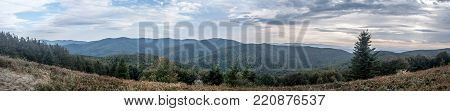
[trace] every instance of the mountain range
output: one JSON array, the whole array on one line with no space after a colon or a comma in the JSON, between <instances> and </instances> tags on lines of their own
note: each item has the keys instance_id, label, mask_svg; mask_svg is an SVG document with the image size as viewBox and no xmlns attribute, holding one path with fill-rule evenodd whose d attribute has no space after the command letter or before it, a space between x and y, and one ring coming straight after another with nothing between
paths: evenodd
<instances>
[{"instance_id":1,"label":"mountain range","mask_svg":"<svg viewBox=\"0 0 450 111\"><path fill-rule=\"evenodd\" d=\"M218 65L222 67L227 67L233 65L240 65L258 69L271 69L282 70L291 69L296 70L304 68L316 68L339 65L346 63L352 58L353 54L346 49L320 48L313 46L324 46L322 45L294 44L293 43L285 44L247 44L232 40L222 39L217 38L201 40L187 39L182 40L178 39L164 38L160 39L136 38L130 38L122 37L120 38L109 38L97 41L86 42L65 40L55 41L44 41L50 44L58 44L63 46L68 49L70 53L74 54L90 56L101 57L124 54L134 54L143 53L152 55L165 57L177 62L185 64L195 65L208 68L214 65ZM391 57L404 57L420 55L427 56L434 56L441 52L445 51L450 52L450 48L446 49L430 50L417 50L398 53L386 51L379 51L378 55L382 58Z\"/></svg>"}]
</instances>

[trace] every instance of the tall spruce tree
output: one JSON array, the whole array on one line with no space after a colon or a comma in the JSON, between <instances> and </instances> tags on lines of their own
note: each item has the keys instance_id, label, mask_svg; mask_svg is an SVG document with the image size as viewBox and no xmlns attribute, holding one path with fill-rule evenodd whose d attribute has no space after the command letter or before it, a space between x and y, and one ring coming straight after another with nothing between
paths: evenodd
<instances>
[{"instance_id":1,"label":"tall spruce tree","mask_svg":"<svg viewBox=\"0 0 450 111\"><path fill-rule=\"evenodd\" d=\"M359 40L355 43L354 52L353 51L354 56L351 61L351 68L353 76L356 79L367 79L373 77L375 65L376 65L377 58L376 57L375 48L371 48L371 35L368 31L369 30L359 33L361 34L357 37L358 39Z\"/></svg>"}]
</instances>

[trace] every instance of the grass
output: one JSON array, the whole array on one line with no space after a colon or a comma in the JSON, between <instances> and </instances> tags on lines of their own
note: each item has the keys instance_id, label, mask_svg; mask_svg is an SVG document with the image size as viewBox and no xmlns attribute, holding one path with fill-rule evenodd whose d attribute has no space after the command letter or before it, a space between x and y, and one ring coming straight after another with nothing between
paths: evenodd
<instances>
[{"instance_id":1,"label":"grass","mask_svg":"<svg viewBox=\"0 0 450 111\"><path fill-rule=\"evenodd\" d=\"M322 91L401 91L405 90L412 91L450 91L450 66L434 68L422 71L379 77L367 80L361 80L346 82L339 82L326 84L293 86L285 87L267 87L263 86L255 87L236 87L218 86L196 85L189 85L182 83L165 83L129 80L125 80L107 76L102 76L95 74L90 74L66 69L54 66L45 65L18 59L14 59L4 56L0 56L0 90L23 90L78 91L172 91L183 90L206 91L237 90L242 91L246 90L255 91L263 90L264 91Z\"/></svg>"}]
</instances>

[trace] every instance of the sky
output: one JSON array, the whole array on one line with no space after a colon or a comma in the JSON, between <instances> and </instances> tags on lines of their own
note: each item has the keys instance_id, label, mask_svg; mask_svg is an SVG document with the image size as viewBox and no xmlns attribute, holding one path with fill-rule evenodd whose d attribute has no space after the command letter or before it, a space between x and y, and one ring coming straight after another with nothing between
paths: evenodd
<instances>
[{"instance_id":1,"label":"sky","mask_svg":"<svg viewBox=\"0 0 450 111\"><path fill-rule=\"evenodd\" d=\"M450 0L0 0L0 31L12 32L20 36L27 36L40 39L51 40L68 40L91 41L119 37L126 37L135 38L139 37L139 24L143 22L151 22L157 25L159 32L146 31L145 37L154 38L199 39L216 38L225 38L247 43L293 43L322 44L343 47L352 47L360 31L369 30L372 35L373 46L380 50L399 51L422 49L431 49L450 48ZM188 28L182 27L175 31L177 23L187 23L192 24L193 34L189 33ZM209 29L207 23L212 23L219 27L217 32ZM234 28L221 27L221 23L232 24ZM305 30L304 36L300 33ZM260 31L264 33L253 33Z\"/></svg>"}]
</instances>

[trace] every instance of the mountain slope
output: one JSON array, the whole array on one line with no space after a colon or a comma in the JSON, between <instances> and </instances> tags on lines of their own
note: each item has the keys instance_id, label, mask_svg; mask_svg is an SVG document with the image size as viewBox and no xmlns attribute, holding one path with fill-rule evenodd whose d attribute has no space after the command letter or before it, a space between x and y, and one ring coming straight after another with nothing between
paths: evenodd
<instances>
[{"instance_id":1,"label":"mountain slope","mask_svg":"<svg viewBox=\"0 0 450 111\"><path fill-rule=\"evenodd\" d=\"M108 56L120 54L135 54L139 52L147 52L153 55L163 56L164 54L168 58L173 58L175 51L179 51L178 49L184 48L188 48L197 51L203 51L210 52L210 51L230 46L237 45L241 43L235 41L223 39L216 39L218 38L213 39L201 40L185 39L185 40L165 38L159 39L134 39L122 37L120 38L110 38L97 41L90 42L83 44L72 44L64 46L73 54L85 55L90 56ZM189 53L194 53L193 51Z\"/></svg>"},{"instance_id":2,"label":"mountain slope","mask_svg":"<svg viewBox=\"0 0 450 111\"><path fill-rule=\"evenodd\" d=\"M83 44L88 42L81 41L67 40L56 40L52 41L48 40L44 40L42 41L50 45L56 45L56 44L64 46L66 45L77 44Z\"/></svg>"},{"instance_id":3,"label":"mountain slope","mask_svg":"<svg viewBox=\"0 0 450 111\"><path fill-rule=\"evenodd\" d=\"M218 64L224 67L227 67L232 64L240 64L244 61L248 61L250 66L258 65L281 67L287 64L294 64L298 65L290 68L294 68L323 67L337 65L350 61L352 54L348 52L339 49L325 48L319 48L307 46L301 46L294 44L273 45L265 44L246 44L231 40L217 38L213 39L200 40L188 39L183 40L166 38L158 39L134 39L122 37L120 38L111 38L79 44L71 44L63 46L68 49L70 53L91 56L96 56L100 57L107 56L125 54L134 54L143 52L157 56L165 57L177 62L186 64L197 65L205 67L209 67L213 64ZM383 58L402 57L407 57L419 55L428 56L434 56L440 52L445 51L450 52L450 49L441 49L437 50L420 50L398 53L386 51L379 51L379 57ZM268 61L274 61L274 64L266 65L268 64L251 63L251 61L257 61L261 62ZM287 59L286 62L276 63L275 62L281 61L281 59ZM295 52L296 57L291 55L295 53L285 53L287 52Z\"/></svg>"},{"instance_id":4,"label":"mountain slope","mask_svg":"<svg viewBox=\"0 0 450 111\"><path fill-rule=\"evenodd\" d=\"M351 54L342 50L326 48L305 47L299 46L284 46L265 44L242 44L242 45L231 47L226 48L216 51L212 55L204 56L206 57L197 58L199 62L200 66L206 67L217 62L221 66L229 66L234 64L238 64L251 67L251 68L269 70L295 70L305 68L311 68L331 66L346 63L352 56Z\"/></svg>"},{"instance_id":5,"label":"mountain slope","mask_svg":"<svg viewBox=\"0 0 450 111\"><path fill-rule=\"evenodd\" d=\"M209 68L210 67L217 62L223 67L227 67L233 64L243 64L253 66L259 65L264 66L268 66L272 69L278 68L281 70L290 68L293 69L330 66L344 63L351 58L351 54L342 50L326 48L317 48L306 46L287 46L263 44L244 44L236 41L223 39L217 39L195 40L191 39L183 40L165 38L163 39L133 39L121 37L123 38L106 39L90 42L83 44L74 44L63 46L68 49L70 53L91 56L106 56L122 54L134 54L140 52L145 52L153 55L165 57L177 62L187 64L196 65ZM243 63L243 61L257 61L263 63Z\"/></svg>"},{"instance_id":6,"label":"mountain slope","mask_svg":"<svg viewBox=\"0 0 450 111\"><path fill-rule=\"evenodd\" d=\"M450 66L446 66L412 73L401 74L379 77L367 80L362 80L347 82L340 82L327 84L313 85L307 85L287 87L237 87L215 86L193 85L189 85L178 83L164 83L126 80L92 74L83 73L53 66L49 66L27 61L0 56L0 90L59 90L57 91L72 90L76 91L79 90L104 90L108 91L113 90L184 90L202 90L206 91L221 90L431 90L450 91Z\"/></svg>"}]
</instances>

